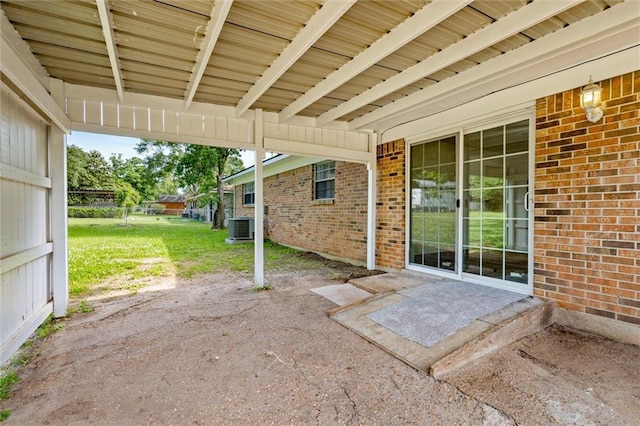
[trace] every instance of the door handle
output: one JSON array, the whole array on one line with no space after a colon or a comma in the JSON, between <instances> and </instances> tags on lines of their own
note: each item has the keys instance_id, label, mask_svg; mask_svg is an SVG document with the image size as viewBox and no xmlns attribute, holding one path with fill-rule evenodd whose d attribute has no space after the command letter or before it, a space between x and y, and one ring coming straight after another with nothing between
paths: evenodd
<instances>
[{"instance_id":1,"label":"door handle","mask_svg":"<svg viewBox=\"0 0 640 426\"><path fill-rule=\"evenodd\" d=\"M527 191L524 196L524 207L525 211L529 212L529 191Z\"/></svg>"}]
</instances>

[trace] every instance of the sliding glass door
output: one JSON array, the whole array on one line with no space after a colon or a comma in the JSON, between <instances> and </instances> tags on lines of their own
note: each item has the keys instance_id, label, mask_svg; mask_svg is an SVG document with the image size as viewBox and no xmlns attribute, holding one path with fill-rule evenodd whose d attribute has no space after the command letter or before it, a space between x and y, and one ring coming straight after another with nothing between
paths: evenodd
<instances>
[{"instance_id":1,"label":"sliding glass door","mask_svg":"<svg viewBox=\"0 0 640 426\"><path fill-rule=\"evenodd\" d=\"M408 251L409 266L426 267L489 283L500 281L510 288L529 282L529 171L529 119L469 132L461 132L461 139L451 136L410 145L409 197L410 201Z\"/></svg>"},{"instance_id":2,"label":"sliding glass door","mask_svg":"<svg viewBox=\"0 0 640 426\"><path fill-rule=\"evenodd\" d=\"M412 146L410 154L411 159L410 192L411 203L410 222L410 246L409 251L410 263L427 266L450 271L457 271L456 264L456 231L457 227L456 214L456 136L435 140Z\"/></svg>"},{"instance_id":3,"label":"sliding glass door","mask_svg":"<svg viewBox=\"0 0 640 426\"><path fill-rule=\"evenodd\" d=\"M524 283L528 283L528 240L529 218L528 210L529 138L528 120L518 122L471 133L464 135L462 192L463 206L463 223L462 227L463 241L463 272L481 276Z\"/></svg>"}]
</instances>

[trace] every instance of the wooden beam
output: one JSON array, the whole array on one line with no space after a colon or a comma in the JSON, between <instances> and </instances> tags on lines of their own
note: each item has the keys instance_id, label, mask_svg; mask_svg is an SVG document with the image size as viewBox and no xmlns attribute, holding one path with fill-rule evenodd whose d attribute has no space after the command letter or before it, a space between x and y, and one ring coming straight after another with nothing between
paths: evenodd
<instances>
[{"instance_id":1,"label":"wooden beam","mask_svg":"<svg viewBox=\"0 0 640 426\"><path fill-rule=\"evenodd\" d=\"M210 19L205 32L205 37L197 56L195 64L192 70L185 97L184 109L188 110L194 97L218 39L223 27L232 4L234 0L217 0L211 10Z\"/></svg>"},{"instance_id":2,"label":"wooden beam","mask_svg":"<svg viewBox=\"0 0 640 426\"><path fill-rule=\"evenodd\" d=\"M429 75L441 70L516 34L521 31L537 24L573 6L582 2L582 0L574 0L563 2L533 2L515 11L503 18L416 64L319 116L317 120L317 125L322 125L339 118L375 101L401 89Z\"/></svg>"},{"instance_id":3,"label":"wooden beam","mask_svg":"<svg viewBox=\"0 0 640 426\"><path fill-rule=\"evenodd\" d=\"M291 42L238 103L236 110L236 116L240 116L268 90L301 56L348 10L355 4L356 0L347 0L343 1L325 2L323 6L319 9L296 35Z\"/></svg>"},{"instance_id":4,"label":"wooden beam","mask_svg":"<svg viewBox=\"0 0 640 426\"><path fill-rule=\"evenodd\" d=\"M367 49L352 59L293 102L279 113L280 122L288 119L359 74L374 64L403 46L469 4L472 0L451 1L447 0L434 0L386 34L380 38Z\"/></svg>"},{"instance_id":5,"label":"wooden beam","mask_svg":"<svg viewBox=\"0 0 640 426\"><path fill-rule=\"evenodd\" d=\"M97 6L106 46L109 58L111 68L116 86L116 88L120 102L124 102L124 84L119 64L118 58L117 47L115 41L115 37L112 24L112 17L108 3L108 0L97 0Z\"/></svg>"}]
</instances>

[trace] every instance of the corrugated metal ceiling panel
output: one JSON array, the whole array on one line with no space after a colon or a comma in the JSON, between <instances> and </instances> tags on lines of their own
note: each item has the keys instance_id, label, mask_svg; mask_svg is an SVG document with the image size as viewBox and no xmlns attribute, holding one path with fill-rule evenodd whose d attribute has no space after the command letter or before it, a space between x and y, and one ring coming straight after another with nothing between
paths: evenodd
<instances>
[{"instance_id":1,"label":"corrugated metal ceiling panel","mask_svg":"<svg viewBox=\"0 0 640 426\"><path fill-rule=\"evenodd\" d=\"M183 99L210 21L215 0L110 0L109 5L120 70L125 90ZM235 106L304 27L326 0L234 0L212 54L193 99L198 101ZM97 6L94 0L0 0L2 10L51 76L71 83L116 89ZM303 54L251 107L279 112L427 4L428 0L359 0ZM297 114L306 116L318 116L467 37L529 3L529 0L476 0L307 107ZM519 28L517 33L479 52L469 52L467 57L344 115L340 120L351 120L480 64L546 36L618 4L624 0L588 0L529 28Z\"/></svg>"},{"instance_id":2,"label":"corrugated metal ceiling panel","mask_svg":"<svg viewBox=\"0 0 640 426\"><path fill-rule=\"evenodd\" d=\"M89 3L68 1L44 2L5 1L1 4L3 10L16 29L29 44L31 49L51 76L77 84L114 88L114 80L109 66L107 53L100 23L95 6Z\"/></svg>"}]
</instances>

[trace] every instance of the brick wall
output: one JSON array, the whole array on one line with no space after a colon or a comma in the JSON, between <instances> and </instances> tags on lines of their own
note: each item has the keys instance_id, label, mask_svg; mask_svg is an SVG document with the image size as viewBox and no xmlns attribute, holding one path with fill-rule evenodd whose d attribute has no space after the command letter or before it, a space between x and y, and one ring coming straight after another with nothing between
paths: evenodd
<instances>
[{"instance_id":1,"label":"brick wall","mask_svg":"<svg viewBox=\"0 0 640 426\"><path fill-rule=\"evenodd\" d=\"M396 269L403 269L405 265L405 146L404 139L377 146L377 186L376 219L376 264L381 267Z\"/></svg>"},{"instance_id":2,"label":"brick wall","mask_svg":"<svg viewBox=\"0 0 640 426\"><path fill-rule=\"evenodd\" d=\"M579 102L579 88L538 100L536 110L535 246L534 295L557 300L561 307L640 325L640 71L599 82L603 88L604 118L595 124L588 122Z\"/></svg>"},{"instance_id":3,"label":"brick wall","mask_svg":"<svg viewBox=\"0 0 640 426\"><path fill-rule=\"evenodd\" d=\"M275 242L289 246L302 248L319 253L359 263L366 263L367 187L367 170L365 165L341 162L336 162L335 200L313 200L313 178L311 165L302 167L265 178L264 183L264 202L268 209L265 219L265 236ZM235 216L254 216L253 206L243 206L242 184L235 188Z\"/></svg>"}]
</instances>

